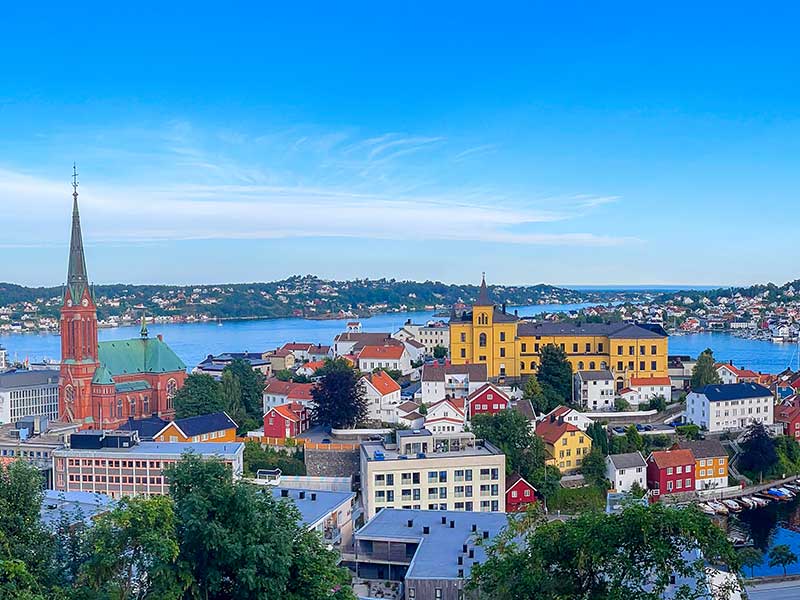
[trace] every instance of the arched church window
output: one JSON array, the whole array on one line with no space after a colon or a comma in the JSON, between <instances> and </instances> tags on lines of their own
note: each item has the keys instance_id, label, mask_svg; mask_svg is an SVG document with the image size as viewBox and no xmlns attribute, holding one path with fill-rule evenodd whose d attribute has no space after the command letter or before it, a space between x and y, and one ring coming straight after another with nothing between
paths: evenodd
<instances>
[{"instance_id":1,"label":"arched church window","mask_svg":"<svg viewBox=\"0 0 800 600\"><path fill-rule=\"evenodd\" d=\"M595 370L596 366L596 363L593 361L591 361L590 364L590 370Z\"/></svg>"},{"instance_id":2,"label":"arched church window","mask_svg":"<svg viewBox=\"0 0 800 600\"><path fill-rule=\"evenodd\" d=\"M123 402L121 397L118 397L117 400L116 414L117 418L122 418L123 416Z\"/></svg>"},{"instance_id":3,"label":"arched church window","mask_svg":"<svg viewBox=\"0 0 800 600\"><path fill-rule=\"evenodd\" d=\"M64 387L65 401L69 404L74 404L75 398L75 390L70 384Z\"/></svg>"},{"instance_id":4,"label":"arched church window","mask_svg":"<svg viewBox=\"0 0 800 600\"><path fill-rule=\"evenodd\" d=\"M584 363L583 361L579 361L578 364L578 370L584 370Z\"/></svg>"},{"instance_id":5,"label":"arched church window","mask_svg":"<svg viewBox=\"0 0 800 600\"><path fill-rule=\"evenodd\" d=\"M134 417L136 416L136 397L132 396L128 398L129 404L129 416Z\"/></svg>"},{"instance_id":6,"label":"arched church window","mask_svg":"<svg viewBox=\"0 0 800 600\"><path fill-rule=\"evenodd\" d=\"M485 333L481 333L479 336L479 346L482 347L486 347L487 343L487 337Z\"/></svg>"}]
</instances>

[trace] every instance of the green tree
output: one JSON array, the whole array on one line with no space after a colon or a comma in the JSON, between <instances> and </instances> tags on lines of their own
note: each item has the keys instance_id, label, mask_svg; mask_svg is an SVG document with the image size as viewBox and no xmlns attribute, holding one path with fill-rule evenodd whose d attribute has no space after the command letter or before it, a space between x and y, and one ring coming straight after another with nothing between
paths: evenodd
<instances>
[{"instance_id":1,"label":"green tree","mask_svg":"<svg viewBox=\"0 0 800 600\"><path fill-rule=\"evenodd\" d=\"M584 456L580 469L581 474L584 476L584 480L590 485L604 490L608 488L608 482L606 476L606 464L604 456L599 449L593 448L588 455Z\"/></svg>"},{"instance_id":2,"label":"green tree","mask_svg":"<svg viewBox=\"0 0 800 600\"><path fill-rule=\"evenodd\" d=\"M514 410L506 410L493 414L476 414L471 421L472 430L478 438L485 439L498 447L506 455L506 470L510 473L518 473L530 481L534 470L544 467L544 457L545 453L542 441L533 433L528 420L524 415Z\"/></svg>"},{"instance_id":3,"label":"green tree","mask_svg":"<svg viewBox=\"0 0 800 600\"><path fill-rule=\"evenodd\" d=\"M699 426L694 424L688 424L684 425L680 425L675 428L676 433L680 436L685 438L689 440L696 440L700 439L701 430Z\"/></svg>"},{"instance_id":4,"label":"green tree","mask_svg":"<svg viewBox=\"0 0 800 600\"><path fill-rule=\"evenodd\" d=\"M548 403L557 405L561 403L572 403L572 367L564 350L553 344L547 344L541 349L540 362L537 374L537 379L541 386L543 394L548 398Z\"/></svg>"},{"instance_id":5,"label":"green tree","mask_svg":"<svg viewBox=\"0 0 800 600\"><path fill-rule=\"evenodd\" d=\"M263 416L263 394L266 382L264 374L261 372L252 368L251 364L247 361L242 359L236 359L224 368L223 372L223 376L226 371L230 372L237 381L241 392L241 402L247 415L251 418L258 420Z\"/></svg>"},{"instance_id":6,"label":"green tree","mask_svg":"<svg viewBox=\"0 0 800 600\"><path fill-rule=\"evenodd\" d=\"M634 425L629 425L625 431L625 438L630 452L639 451L641 452L644 448L644 441L643 437L639 432Z\"/></svg>"},{"instance_id":7,"label":"green tree","mask_svg":"<svg viewBox=\"0 0 800 600\"><path fill-rule=\"evenodd\" d=\"M614 401L614 407L615 411L620 412L625 412L630 410L631 406L628 401L621 397L617 397Z\"/></svg>"},{"instance_id":8,"label":"green tree","mask_svg":"<svg viewBox=\"0 0 800 600\"><path fill-rule=\"evenodd\" d=\"M292 381L294 376L293 372L288 369L282 369L273 373L273 377L281 381Z\"/></svg>"},{"instance_id":9,"label":"green tree","mask_svg":"<svg viewBox=\"0 0 800 600\"><path fill-rule=\"evenodd\" d=\"M778 462L778 458L775 447L775 443L763 423L754 421L746 430L742 445L742 452L739 457L738 465L740 469L752 473L769 473L774 465Z\"/></svg>"},{"instance_id":10,"label":"green tree","mask_svg":"<svg viewBox=\"0 0 800 600\"><path fill-rule=\"evenodd\" d=\"M169 497L123 499L110 511L100 516L89 532L90 552L78 575L78 583L110 600L166 600L180 598L182 593L180 578L176 578L178 550L172 501Z\"/></svg>"},{"instance_id":11,"label":"green tree","mask_svg":"<svg viewBox=\"0 0 800 600\"><path fill-rule=\"evenodd\" d=\"M534 411L540 414L545 414L549 412L557 406L558 402L553 403L550 399L545 396L541 385L535 376L530 376L527 380L523 392L523 400L529 401Z\"/></svg>"},{"instance_id":12,"label":"green tree","mask_svg":"<svg viewBox=\"0 0 800 600\"><path fill-rule=\"evenodd\" d=\"M504 532L486 546L486 559L472 567L470 586L484 597L496 600L559 600L570 598L589 600L602 599L661 600L675 572L696 581L696 590L683 585L674 597L684 599L710 597L705 561L727 565L733 572L739 568L737 556L724 531L695 508L678 509L656 504L651 506L631 505L618 514L607 515L601 512L590 512L569 520L546 522L534 519L512 519ZM734 581L714 593L717 599L728 598L739 582ZM694 558L697 549L703 558Z\"/></svg>"},{"instance_id":13,"label":"green tree","mask_svg":"<svg viewBox=\"0 0 800 600\"><path fill-rule=\"evenodd\" d=\"M586 434L592 439L593 447L597 449L606 457L609 453L609 441L607 428L605 424L598 422L593 422L587 429Z\"/></svg>"},{"instance_id":14,"label":"green tree","mask_svg":"<svg viewBox=\"0 0 800 600\"><path fill-rule=\"evenodd\" d=\"M54 583L58 573L53 573L54 539L41 523L40 513L43 496L43 485L42 476L36 468L21 460L17 460L6 466L0 465L0 560L15 561L5 566L9 578L16 577L21 586L29 576L36 586L27 586L33 589L45 588Z\"/></svg>"},{"instance_id":15,"label":"green tree","mask_svg":"<svg viewBox=\"0 0 800 600\"><path fill-rule=\"evenodd\" d=\"M312 389L312 394L315 404L313 412L313 419L315 423L337 427L354 427L364 422L367 415L367 408L363 388L359 383L359 375L346 360L340 358L327 361L325 365L316 371L320 378Z\"/></svg>"},{"instance_id":16,"label":"green tree","mask_svg":"<svg viewBox=\"0 0 800 600\"><path fill-rule=\"evenodd\" d=\"M646 494L647 490L640 485L638 481L634 481L631 486L629 492L630 496L634 498L639 499L643 498Z\"/></svg>"},{"instance_id":17,"label":"green tree","mask_svg":"<svg viewBox=\"0 0 800 600\"><path fill-rule=\"evenodd\" d=\"M692 371L691 384L691 389L696 390L710 384L720 384L721 380L715 368L715 362L712 349L707 349L701 352Z\"/></svg>"},{"instance_id":18,"label":"green tree","mask_svg":"<svg viewBox=\"0 0 800 600\"><path fill-rule=\"evenodd\" d=\"M562 476L560 470L554 466L544 466L536 469L528 480L537 490L542 497L544 497L546 503L557 495L561 489L560 482Z\"/></svg>"},{"instance_id":19,"label":"green tree","mask_svg":"<svg viewBox=\"0 0 800 600\"><path fill-rule=\"evenodd\" d=\"M224 405L222 386L213 377L207 374L190 374L181 388L175 393L174 403L176 418L183 418L223 411Z\"/></svg>"},{"instance_id":20,"label":"green tree","mask_svg":"<svg viewBox=\"0 0 800 600\"><path fill-rule=\"evenodd\" d=\"M649 409L659 411L657 412L662 412L666 410L667 401L663 395L657 395L659 396L652 397L649 401Z\"/></svg>"},{"instance_id":21,"label":"green tree","mask_svg":"<svg viewBox=\"0 0 800 600\"><path fill-rule=\"evenodd\" d=\"M239 426L243 425L247 415L242 402L242 394L240 385L238 379L234 376L232 371L227 370L223 370L220 383L223 401L223 407L225 411Z\"/></svg>"},{"instance_id":22,"label":"green tree","mask_svg":"<svg viewBox=\"0 0 800 600\"><path fill-rule=\"evenodd\" d=\"M739 550L738 553L739 560L741 565L750 569L751 579L754 575L754 568L762 564L764 559L762 552L753 547L746 547Z\"/></svg>"},{"instance_id":23,"label":"green tree","mask_svg":"<svg viewBox=\"0 0 800 600\"><path fill-rule=\"evenodd\" d=\"M4 559L0 558L0 598L7 600L49 600L42 592L42 587L35 577L29 572L27 566L22 560L12 559Z\"/></svg>"},{"instance_id":24,"label":"green tree","mask_svg":"<svg viewBox=\"0 0 800 600\"><path fill-rule=\"evenodd\" d=\"M447 356L447 348L440 345L436 345L433 349L433 357L438 360L443 359Z\"/></svg>"},{"instance_id":25,"label":"green tree","mask_svg":"<svg viewBox=\"0 0 800 600\"><path fill-rule=\"evenodd\" d=\"M788 566L797 562L799 557L791 550L790 546L783 544L779 544L770 549L768 554L769 564L770 567L781 566L783 570L784 576L786 576Z\"/></svg>"},{"instance_id":26,"label":"green tree","mask_svg":"<svg viewBox=\"0 0 800 600\"><path fill-rule=\"evenodd\" d=\"M232 598L247 600L287 597L293 599L320 600L324 599L349 600L354 598L348 586L349 576L346 570L336 566L336 555L324 547L320 536L309 532L299 522L300 514L292 502L275 500L272 495L245 483L232 481L231 469L218 460L203 460L194 455L188 455L165 471L170 483L170 492L175 504L176 525L180 547L178 563L186 570L188 587L185 598L196 600L220 600ZM302 589L310 577L318 578L307 590Z\"/></svg>"}]
</instances>

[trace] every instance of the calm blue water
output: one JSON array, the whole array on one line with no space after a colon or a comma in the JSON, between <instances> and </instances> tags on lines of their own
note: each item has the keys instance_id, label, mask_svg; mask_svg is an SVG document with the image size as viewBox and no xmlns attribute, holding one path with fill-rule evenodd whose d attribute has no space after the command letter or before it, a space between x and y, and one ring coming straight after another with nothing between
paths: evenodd
<instances>
[{"instance_id":1,"label":"calm blue water","mask_svg":"<svg viewBox=\"0 0 800 600\"><path fill-rule=\"evenodd\" d=\"M210 354L216 354L227 351L243 351L258 352L276 348L287 342L302 342L330 344L335 335L344 331L347 322L354 319L318 321L295 318L242 321L225 321L221 327L216 323L208 323L149 325L148 329L151 336L162 334L165 340L190 368ZM10 359L40 361L46 358L56 360L60 359L60 335L52 333L0 335L0 344L6 348ZM395 332L409 319L416 323L424 322L434 317L434 311L384 314L360 320L364 331L381 332ZM579 310L593 304L561 304L516 307L521 316L530 316L546 312ZM139 325L99 330L100 340L130 339L139 336Z\"/></svg>"},{"instance_id":2,"label":"calm blue water","mask_svg":"<svg viewBox=\"0 0 800 600\"><path fill-rule=\"evenodd\" d=\"M788 545L796 555L800 556L800 501L796 497L793 501L785 503L773 502L766 507L753 510L744 511L738 515L729 519L731 525L742 529L752 537L755 547L765 554L762 564L754 569L754 576L783 575L783 570L781 566L770 567L767 556L768 550L777 545L784 544ZM796 563L787 567L787 572L791 574L800 573L800 563ZM750 577L750 568L743 569L746 575Z\"/></svg>"}]
</instances>

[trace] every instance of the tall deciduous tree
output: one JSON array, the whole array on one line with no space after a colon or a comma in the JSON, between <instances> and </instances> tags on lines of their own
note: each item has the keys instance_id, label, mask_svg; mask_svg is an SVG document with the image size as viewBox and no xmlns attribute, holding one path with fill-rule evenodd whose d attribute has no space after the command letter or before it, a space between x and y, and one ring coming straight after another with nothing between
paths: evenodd
<instances>
[{"instance_id":1,"label":"tall deciduous tree","mask_svg":"<svg viewBox=\"0 0 800 600\"><path fill-rule=\"evenodd\" d=\"M471 421L472 430L477 437L487 440L497 446L506 455L506 468L509 473L517 472L530 481L535 471L544 466L544 448L541 440L533 433L528 420L524 415L514 410L504 410L494 414L476 414Z\"/></svg>"},{"instance_id":2,"label":"tall deciduous tree","mask_svg":"<svg viewBox=\"0 0 800 600\"><path fill-rule=\"evenodd\" d=\"M241 402L244 409L249 417L257 420L263 416L263 394L266 382L264 374L257 370L253 369L249 362L242 359L236 359L224 368L223 373L226 371L230 372L237 381L241 394Z\"/></svg>"},{"instance_id":3,"label":"tall deciduous tree","mask_svg":"<svg viewBox=\"0 0 800 600\"><path fill-rule=\"evenodd\" d=\"M240 426L242 426L247 415L243 405L241 387L239 381L235 376L232 371L225 369L222 373L220 384L222 393L224 411Z\"/></svg>"},{"instance_id":4,"label":"tall deciduous tree","mask_svg":"<svg viewBox=\"0 0 800 600\"><path fill-rule=\"evenodd\" d=\"M332 598L336 600L350 600L354 598L348 586L349 578L347 571L337 566L335 556L325 548L318 534L310 534L299 522L300 515L293 503L273 500L272 495L247 484L233 481L230 468L216 460L204 460L190 454L176 465L165 470L170 482L170 493L175 503L176 522L180 549L178 562L187 570L188 591L184 597L200 600L283 598L317 600ZM310 577L316 577L315 584L307 589L303 587Z\"/></svg>"},{"instance_id":5,"label":"tall deciduous tree","mask_svg":"<svg viewBox=\"0 0 800 600\"><path fill-rule=\"evenodd\" d=\"M754 568L762 564L765 556L757 548L751 547L746 547L738 550L738 555L741 565L750 569L751 579L754 575Z\"/></svg>"},{"instance_id":6,"label":"tall deciduous tree","mask_svg":"<svg viewBox=\"0 0 800 600\"><path fill-rule=\"evenodd\" d=\"M740 469L754 473L767 473L777 463L778 459L774 441L770 436L764 424L760 422L753 422L746 430L744 439L741 445L742 449L738 464Z\"/></svg>"},{"instance_id":7,"label":"tall deciduous tree","mask_svg":"<svg viewBox=\"0 0 800 600\"><path fill-rule=\"evenodd\" d=\"M543 394L548 400L549 408L547 412L560 403L570 403L572 399L572 367L564 350L553 344L547 344L542 348L539 368L537 372L537 379L541 386Z\"/></svg>"},{"instance_id":8,"label":"tall deciduous tree","mask_svg":"<svg viewBox=\"0 0 800 600\"><path fill-rule=\"evenodd\" d=\"M707 349L701 352L695 365L692 371L691 384L691 388L695 390L710 384L720 384L721 380L715 368L715 362L712 349Z\"/></svg>"},{"instance_id":9,"label":"tall deciduous tree","mask_svg":"<svg viewBox=\"0 0 800 600\"><path fill-rule=\"evenodd\" d=\"M359 376L357 372L345 359L330 360L316 372L321 378L312 389L315 406L313 413L313 418L316 423L337 427L354 427L364 421L367 415L367 407L363 389L359 382Z\"/></svg>"},{"instance_id":10,"label":"tall deciduous tree","mask_svg":"<svg viewBox=\"0 0 800 600\"><path fill-rule=\"evenodd\" d=\"M507 530L487 547L487 559L472 567L470 585L484 597L499 600L625 599L630 600L661 600L675 573L696 581L696 589L680 589L674 597L685 600L710 597L706 572L706 561L728 565L734 573L738 568L737 556L724 531L696 509L674 509L658 504L648 507L633 504L618 514L589 513L567 521L537 522L530 519L512 520ZM735 579L715 591L714 598L728 598L738 584Z\"/></svg>"},{"instance_id":11,"label":"tall deciduous tree","mask_svg":"<svg viewBox=\"0 0 800 600\"><path fill-rule=\"evenodd\" d=\"M89 532L89 553L87 561L81 567L78 578L79 585L84 585L108 600L167 600L180 598L183 591L180 577L176 577L178 549L172 500L168 497L159 496L151 498L124 498L108 513L101 515Z\"/></svg>"},{"instance_id":12,"label":"tall deciduous tree","mask_svg":"<svg viewBox=\"0 0 800 600\"><path fill-rule=\"evenodd\" d=\"M602 423L595 421L588 427L586 432L592 440L593 449L597 449L601 452L603 456L607 456L609 453L609 444L607 427Z\"/></svg>"},{"instance_id":13,"label":"tall deciduous tree","mask_svg":"<svg viewBox=\"0 0 800 600\"><path fill-rule=\"evenodd\" d=\"M588 484L604 489L608 489L606 474L606 467L605 458L601 451L597 448L593 448L589 454L584 457L580 469L581 473Z\"/></svg>"},{"instance_id":14,"label":"tall deciduous tree","mask_svg":"<svg viewBox=\"0 0 800 600\"><path fill-rule=\"evenodd\" d=\"M526 382L523 391L523 400L529 401L534 411L541 414L546 413L553 409L559 403L553 403L552 399L547 398L544 393L541 385L535 376L530 376Z\"/></svg>"},{"instance_id":15,"label":"tall deciduous tree","mask_svg":"<svg viewBox=\"0 0 800 600\"><path fill-rule=\"evenodd\" d=\"M179 389L174 398L174 405L176 413L176 418L183 418L223 411L224 403L221 385L212 376L205 374L189 374L183 386Z\"/></svg>"},{"instance_id":16,"label":"tall deciduous tree","mask_svg":"<svg viewBox=\"0 0 800 600\"><path fill-rule=\"evenodd\" d=\"M783 570L784 576L786 576L788 566L797 562L798 558L788 545L784 544L779 544L770 549L768 554L769 566L781 566Z\"/></svg>"}]
</instances>

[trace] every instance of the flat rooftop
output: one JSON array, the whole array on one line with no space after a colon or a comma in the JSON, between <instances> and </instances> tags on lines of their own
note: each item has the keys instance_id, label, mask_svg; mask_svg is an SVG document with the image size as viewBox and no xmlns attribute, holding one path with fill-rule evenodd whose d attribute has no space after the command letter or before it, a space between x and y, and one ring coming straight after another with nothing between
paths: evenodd
<instances>
[{"instance_id":1,"label":"flat rooftop","mask_svg":"<svg viewBox=\"0 0 800 600\"><path fill-rule=\"evenodd\" d=\"M475 445L463 447L457 450L428 450L425 454L424 458L450 458L484 456L502 455L501 451L491 444L482 440L477 440ZM415 453L407 454L400 453L399 449L387 449L382 442L367 442L361 444L362 453L366 456L367 460L372 461L417 460L419 456ZM376 451L379 455L376 459Z\"/></svg>"},{"instance_id":2,"label":"flat rooftop","mask_svg":"<svg viewBox=\"0 0 800 600\"><path fill-rule=\"evenodd\" d=\"M90 523L93 518L113 508L113 501L109 496L97 493L76 491L64 492L53 490L45 490L40 511L41 520L46 527L54 529L63 515L71 525L83 521Z\"/></svg>"},{"instance_id":3,"label":"flat rooftop","mask_svg":"<svg viewBox=\"0 0 800 600\"><path fill-rule=\"evenodd\" d=\"M458 569L464 569L464 579L469 578L472 564L476 561L485 562L486 554L482 547L474 545L476 538L483 537L483 532L488 531L489 540L505 529L508 521L506 513L412 510L386 508L377 513L375 517L355 533L356 540L395 541L420 543L407 571L406 578L458 579ZM464 544L474 551L474 558L470 559L463 551ZM457 563L459 555L463 556L463 566ZM429 534L422 533L425 526L429 527ZM412 521L412 527L408 527L408 521ZM447 522L442 524L442 518ZM476 531L472 531L474 524Z\"/></svg>"},{"instance_id":4,"label":"flat rooftop","mask_svg":"<svg viewBox=\"0 0 800 600\"><path fill-rule=\"evenodd\" d=\"M356 495L352 492L322 491L318 490L275 488L270 489L275 500L291 500L301 513L301 521L308 527L314 526L344 504L353 500ZM283 491L288 494L288 498L282 496ZM305 497L300 498L301 494Z\"/></svg>"},{"instance_id":5,"label":"flat rooftop","mask_svg":"<svg viewBox=\"0 0 800 600\"><path fill-rule=\"evenodd\" d=\"M78 449L66 448L54 451L58 455L68 456L73 453L88 457L117 457L125 455L132 455L155 459L167 456L179 456L186 453L193 453L203 456L217 456L225 458L232 458L244 450L244 443L240 442L219 443L215 442L182 443L178 442L143 442L128 448Z\"/></svg>"}]
</instances>

